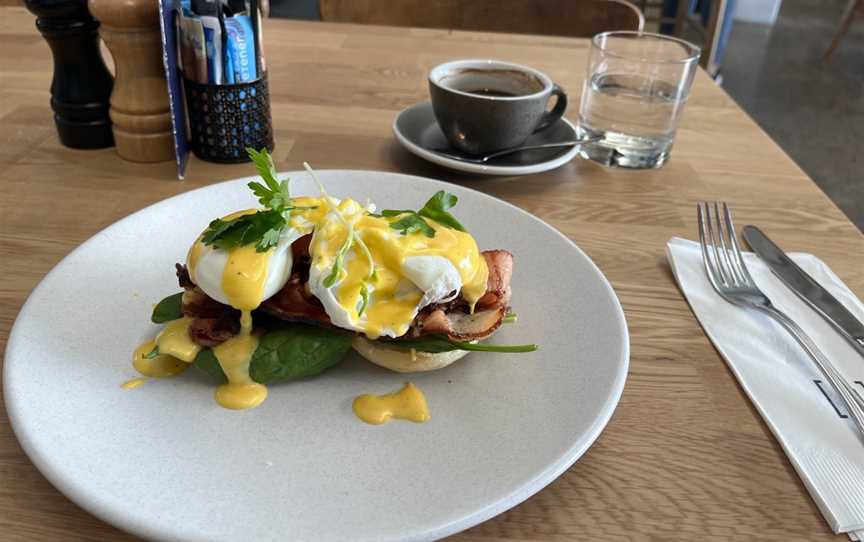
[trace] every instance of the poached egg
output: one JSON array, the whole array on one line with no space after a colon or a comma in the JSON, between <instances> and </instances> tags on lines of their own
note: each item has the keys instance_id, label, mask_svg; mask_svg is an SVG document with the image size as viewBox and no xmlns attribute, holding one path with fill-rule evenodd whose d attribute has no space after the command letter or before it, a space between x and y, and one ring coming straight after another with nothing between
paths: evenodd
<instances>
[{"instance_id":1,"label":"poached egg","mask_svg":"<svg viewBox=\"0 0 864 542\"><path fill-rule=\"evenodd\" d=\"M450 301L460 294L472 305L485 293L488 269L475 241L469 234L443 226L430 219L424 219L435 232L432 238L420 232L403 233L390 227L403 215L385 217L372 214L353 200L344 199L330 209L316 226L310 245L311 263L308 286L310 293L320 300L334 325L359 332L374 340L382 336L397 337L404 335L420 309L428 305Z\"/></svg>"},{"instance_id":2,"label":"poached egg","mask_svg":"<svg viewBox=\"0 0 864 542\"><path fill-rule=\"evenodd\" d=\"M212 299L241 310L254 310L262 302L275 294L288 282L293 264L291 247L292 243L312 228L306 228L306 232L292 227L283 230L277 245L266 252L257 252L254 245L247 245L228 250L221 249L203 243L200 236L192 246L187 255L186 264L190 279ZM256 213L255 208L230 214L221 220L228 221L244 215Z\"/></svg>"}]
</instances>

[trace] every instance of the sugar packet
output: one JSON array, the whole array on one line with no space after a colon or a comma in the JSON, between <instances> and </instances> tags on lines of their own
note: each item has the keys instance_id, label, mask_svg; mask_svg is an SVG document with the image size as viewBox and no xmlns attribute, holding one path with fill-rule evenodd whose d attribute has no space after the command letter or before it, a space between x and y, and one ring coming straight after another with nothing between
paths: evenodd
<instances>
[{"instance_id":1,"label":"sugar packet","mask_svg":"<svg viewBox=\"0 0 864 542\"><path fill-rule=\"evenodd\" d=\"M179 16L181 60L183 73L188 79L200 83L207 83L208 79L207 57L205 43L204 31L200 20L193 16L189 16L181 12Z\"/></svg>"},{"instance_id":2,"label":"sugar packet","mask_svg":"<svg viewBox=\"0 0 864 542\"><path fill-rule=\"evenodd\" d=\"M257 73L255 57L255 41L252 25L249 16L243 15L236 15L224 19L226 38L225 60L226 74L230 73L230 77L226 76L226 83L242 83L257 80Z\"/></svg>"},{"instance_id":3,"label":"sugar packet","mask_svg":"<svg viewBox=\"0 0 864 542\"><path fill-rule=\"evenodd\" d=\"M207 82L211 84L223 84L222 35L219 18L214 16L200 16L199 18L203 27L207 57Z\"/></svg>"}]
</instances>

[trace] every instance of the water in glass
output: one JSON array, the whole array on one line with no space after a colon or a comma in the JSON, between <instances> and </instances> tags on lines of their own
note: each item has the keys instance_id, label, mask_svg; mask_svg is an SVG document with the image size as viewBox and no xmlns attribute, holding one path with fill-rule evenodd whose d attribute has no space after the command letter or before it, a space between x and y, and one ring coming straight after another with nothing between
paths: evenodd
<instances>
[{"instance_id":1,"label":"water in glass","mask_svg":"<svg viewBox=\"0 0 864 542\"><path fill-rule=\"evenodd\" d=\"M666 161L672 146L679 117L685 103L676 84L672 84L640 74L619 74L606 72L592 75L585 85L579 117L579 127L587 136L600 136L604 138L594 145L583 147L582 153L586 157L601 163L633 168L647 168L658 167Z\"/></svg>"}]
</instances>

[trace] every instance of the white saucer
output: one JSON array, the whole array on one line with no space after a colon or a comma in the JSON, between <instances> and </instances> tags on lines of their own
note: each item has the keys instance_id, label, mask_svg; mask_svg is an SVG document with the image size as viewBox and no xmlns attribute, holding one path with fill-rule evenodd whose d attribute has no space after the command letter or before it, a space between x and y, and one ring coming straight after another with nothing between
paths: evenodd
<instances>
[{"instance_id":1,"label":"white saucer","mask_svg":"<svg viewBox=\"0 0 864 542\"><path fill-rule=\"evenodd\" d=\"M411 106L400 112L394 121L392 129L396 138L409 152L436 164L455 170L485 175L522 175L538 173L557 168L572 160L579 152L579 146L524 151L518 152L492 160L485 164L476 164L460 161L434 152L429 149L450 149L450 146L438 125L434 115L431 102L425 101ZM549 143L577 139L576 129L567 119L561 118L558 122L543 131L533 134L524 145Z\"/></svg>"}]
</instances>

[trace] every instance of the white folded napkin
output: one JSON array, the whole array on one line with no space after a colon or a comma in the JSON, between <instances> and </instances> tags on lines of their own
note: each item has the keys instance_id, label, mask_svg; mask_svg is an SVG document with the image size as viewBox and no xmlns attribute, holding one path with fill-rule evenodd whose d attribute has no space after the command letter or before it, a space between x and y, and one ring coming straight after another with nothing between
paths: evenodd
<instances>
[{"instance_id":1,"label":"white folded napkin","mask_svg":"<svg viewBox=\"0 0 864 542\"><path fill-rule=\"evenodd\" d=\"M667 244L667 257L679 286L704 330L776 437L830 526L835 533L847 533L853 540L864 539L864 441L851 418L842 418L846 410L815 365L789 334L769 316L755 310L742 308L726 302L713 290L706 276L698 243L674 237ZM864 359L826 322L781 282L755 254L745 252L744 260L756 283L778 308L786 313L806 331L848 381L854 382L864 394ZM792 253L789 257L837 298L858 318L864 321L864 305L822 261L810 254Z\"/></svg>"}]
</instances>

